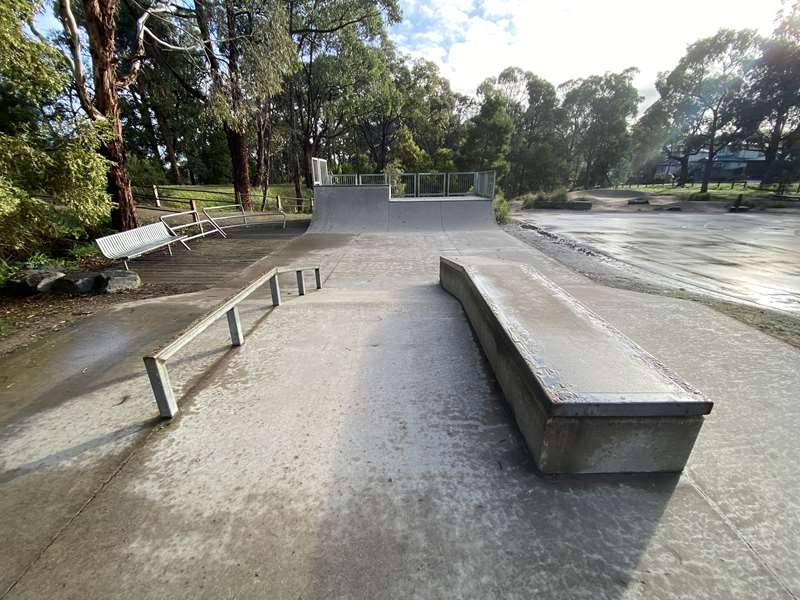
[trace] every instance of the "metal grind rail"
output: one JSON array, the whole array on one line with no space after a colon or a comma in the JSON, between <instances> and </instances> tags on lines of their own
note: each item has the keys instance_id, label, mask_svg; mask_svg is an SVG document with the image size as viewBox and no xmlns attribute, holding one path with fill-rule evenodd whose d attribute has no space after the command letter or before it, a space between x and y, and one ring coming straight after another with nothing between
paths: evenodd
<instances>
[{"instance_id":1,"label":"metal grind rail","mask_svg":"<svg viewBox=\"0 0 800 600\"><path fill-rule=\"evenodd\" d=\"M270 284L272 307L281 305L281 295L278 277L281 273L292 272L296 273L299 296L306 294L304 272L314 270L316 289L321 289L322 285L319 266L285 266L276 267L265 273L210 312L196 320L188 326L170 342L150 355L142 357L159 411L161 418L173 418L178 412L178 405L171 385L166 362L179 351L191 342L222 316L226 314L232 346L242 346L245 340L239 312L238 305L266 283Z\"/></svg>"}]
</instances>

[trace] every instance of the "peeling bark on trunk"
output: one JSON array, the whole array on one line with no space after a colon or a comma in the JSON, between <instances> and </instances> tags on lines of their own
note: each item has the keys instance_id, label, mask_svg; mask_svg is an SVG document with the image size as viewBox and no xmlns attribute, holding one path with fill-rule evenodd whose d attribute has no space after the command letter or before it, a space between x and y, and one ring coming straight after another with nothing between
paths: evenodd
<instances>
[{"instance_id":1,"label":"peeling bark on trunk","mask_svg":"<svg viewBox=\"0 0 800 600\"><path fill-rule=\"evenodd\" d=\"M112 224L116 229L127 230L138 226L138 222L126 164L126 155L119 113L115 66L115 20L117 4L115 1L83 0L84 16L93 68L94 105L98 113L110 122L113 137L99 152L114 163L108 174L108 190L118 207L112 213Z\"/></svg>"}]
</instances>

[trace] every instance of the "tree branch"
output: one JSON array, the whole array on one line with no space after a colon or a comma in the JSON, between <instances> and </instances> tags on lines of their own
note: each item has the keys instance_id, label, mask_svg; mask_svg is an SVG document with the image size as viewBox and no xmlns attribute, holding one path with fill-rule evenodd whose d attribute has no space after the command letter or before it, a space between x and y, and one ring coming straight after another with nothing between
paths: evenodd
<instances>
[{"instance_id":1,"label":"tree branch","mask_svg":"<svg viewBox=\"0 0 800 600\"><path fill-rule=\"evenodd\" d=\"M153 14L169 11L169 4L162 1L145 10L141 16L137 19L136 26L136 49L130 71L127 75L116 80L115 85L117 90L124 89L136 80L141 70L141 66L145 57L144 40L145 31L148 31L145 24L149 17Z\"/></svg>"},{"instance_id":2,"label":"tree branch","mask_svg":"<svg viewBox=\"0 0 800 600\"><path fill-rule=\"evenodd\" d=\"M334 33L351 25L362 22L371 16L378 16L379 13L368 12L368 13L347 21L339 23L338 25L327 28L318 29L313 27L299 28L295 29L290 27L290 34L294 35L297 34L325 34Z\"/></svg>"},{"instance_id":3,"label":"tree branch","mask_svg":"<svg viewBox=\"0 0 800 600\"><path fill-rule=\"evenodd\" d=\"M73 72L75 86L82 107L91 120L98 120L106 118L97 110L88 92L81 56L81 47L80 36L77 23L71 9L70 0L58 0L59 16L70 45L72 57L69 62Z\"/></svg>"}]
</instances>

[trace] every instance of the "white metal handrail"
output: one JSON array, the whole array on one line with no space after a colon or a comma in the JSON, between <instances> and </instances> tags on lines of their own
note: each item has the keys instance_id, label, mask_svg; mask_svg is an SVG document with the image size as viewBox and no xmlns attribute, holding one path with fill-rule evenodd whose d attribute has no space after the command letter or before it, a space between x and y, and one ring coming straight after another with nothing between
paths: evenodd
<instances>
[{"instance_id":1,"label":"white metal handrail","mask_svg":"<svg viewBox=\"0 0 800 600\"><path fill-rule=\"evenodd\" d=\"M245 210L242 204L231 204L203 208L202 210L205 215L221 232L225 229L249 225L247 218L248 214ZM280 214L283 219L281 228L286 229L287 216L283 210L278 210L277 213L269 212L262 212L258 213L254 212L248 213L252 216ZM208 212L231 209L233 208L237 209L237 214L211 216ZM230 219L241 219L242 223L237 223L225 225L220 224L220 221L232 220Z\"/></svg>"},{"instance_id":2,"label":"white metal handrail","mask_svg":"<svg viewBox=\"0 0 800 600\"><path fill-rule=\"evenodd\" d=\"M175 235L179 234L176 232L189 228L195 227L200 231L186 237L186 241L213 234L218 233L224 238L228 237L214 221L207 217L206 219L200 219L198 212L194 210L180 212L167 214L160 217L161 222ZM186 216L192 217L192 221L185 223L170 223L169 221L177 217L184 217ZM206 231L202 224L210 224L212 228Z\"/></svg>"},{"instance_id":3,"label":"white metal handrail","mask_svg":"<svg viewBox=\"0 0 800 600\"><path fill-rule=\"evenodd\" d=\"M170 382L166 361L187 345L224 314L227 318L232 346L242 346L245 340L239 313L238 305L266 283L269 282L273 307L281 305L281 295L278 274L288 272L296 272L299 295L304 295L306 290L303 272L314 269L316 288L321 290L322 284L319 266L285 266L272 268L211 311L196 320L184 329L172 340L143 359L160 415L164 418L172 418L178 413L178 406Z\"/></svg>"},{"instance_id":4,"label":"white metal handrail","mask_svg":"<svg viewBox=\"0 0 800 600\"><path fill-rule=\"evenodd\" d=\"M495 171L473 172L439 172L405 173L396 172L360 174L330 174L320 183L315 185L344 185L348 186L389 185L392 197L424 197L477 196L493 199L495 192Z\"/></svg>"}]
</instances>

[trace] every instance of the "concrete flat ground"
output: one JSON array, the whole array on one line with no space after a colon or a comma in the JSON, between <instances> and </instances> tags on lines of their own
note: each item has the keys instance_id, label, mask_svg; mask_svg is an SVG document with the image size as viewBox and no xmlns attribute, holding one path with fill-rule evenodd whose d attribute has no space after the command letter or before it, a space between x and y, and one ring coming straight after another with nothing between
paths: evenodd
<instances>
[{"instance_id":1,"label":"concrete flat ground","mask_svg":"<svg viewBox=\"0 0 800 600\"><path fill-rule=\"evenodd\" d=\"M798 313L800 308L800 216L796 213L694 214L658 213L590 213L525 211L518 216L520 221L534 224L549 232L592 247L602 253L642 269L663 280L715 295L723 299L742 301L769 308Z\"/></svg>"},{"instance_id":2,"label":"concrete flat ground","mask_svg":"<svg viewBox=\"0 0 800 600\"><path fill-rule=\"evenodd\" d=\"M228 350L226 324L220 321L170 366L183 413L168 425L152 427L156 409L138 359L121 351L90 388L81 385L81 366L108 347L69 346L74 372L58 402L21 407L0 431L0 526L6 534L0 554L1 591L8 598L791 598L800 597L800 449L797 443L800 351L696 303L598 286L500 231L419 234L308 234L288 243L270 261L321 263L325 287L270 311L256 294L243 308L247 344ZM438 286L438 257L444 253L510 253L531 265L657 357L716 402L683 476L547 480L537 473L458 303ZM131 327L157 318L141 304L121 309ZM186 307L203 305L196 295L177 299Z\"/></svg>"}]
</instances>

